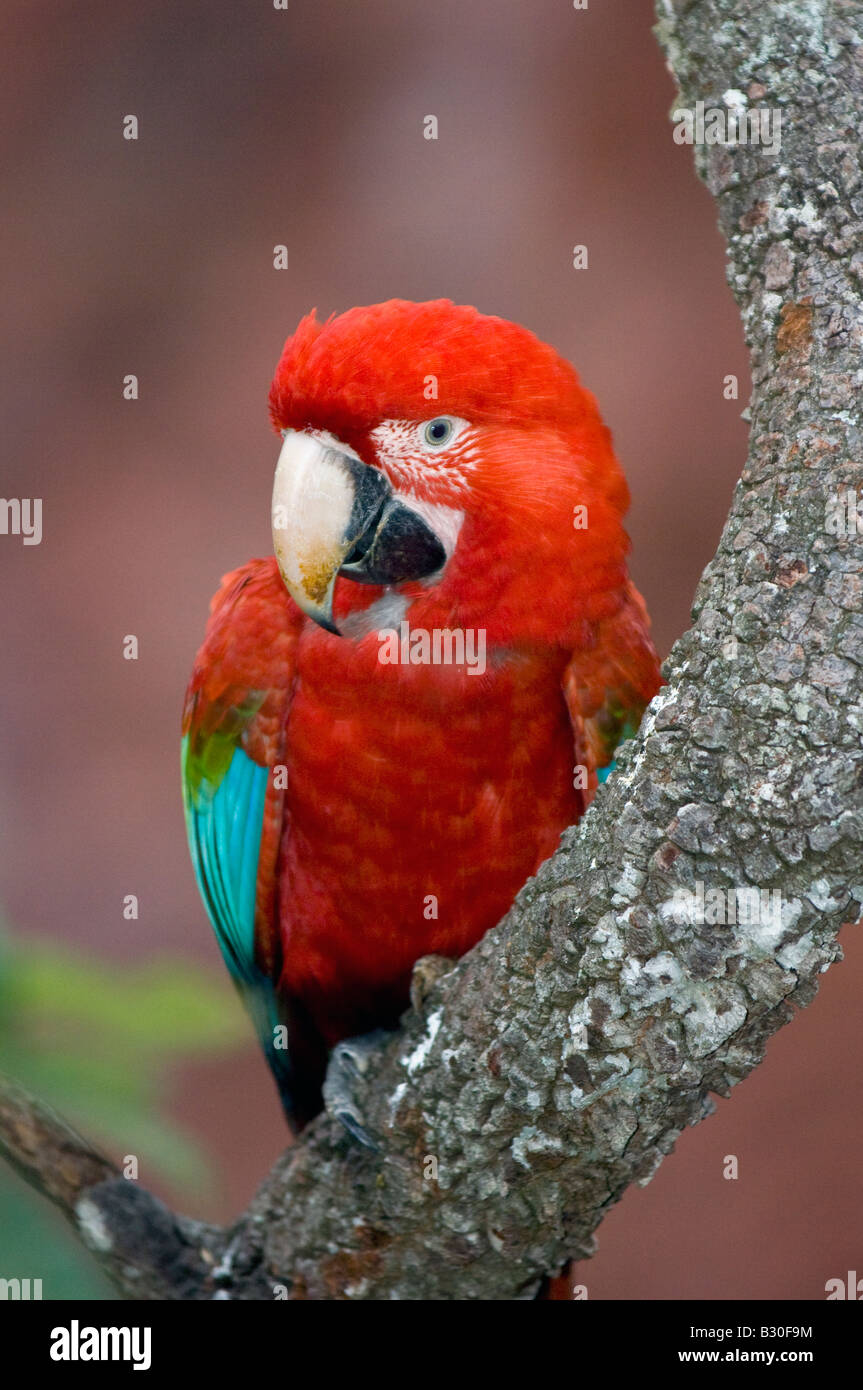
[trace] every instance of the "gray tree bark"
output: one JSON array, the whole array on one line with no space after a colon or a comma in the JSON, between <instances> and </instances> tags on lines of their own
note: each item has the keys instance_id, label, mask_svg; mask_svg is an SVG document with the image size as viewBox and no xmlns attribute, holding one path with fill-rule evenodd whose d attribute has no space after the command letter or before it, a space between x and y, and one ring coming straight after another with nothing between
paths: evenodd
<instances>
[{"instance_id":1,"label":"gray tree bark","mask_svg":"<svg viewBox=\"0 0 863 1390\"><path fill-rule=\"evenodd\" d=\"M585 818L520 894L509 914L466 958L432 983L401 1031L358 1080L357 1096L379 1152L361 1148L325 1114L282 1156L243 1217L227 1232L180 1219L113 1172L97 1168L59 1198L126 1294L137 1298L502 1299L534 1297L544 1275L591 1251L595 1228L631 1183L646 1183L685 1127L696 1123L761 1061L768 1038L814 996L819 975L839 956L838 928L861 915L863 821L863 538L834 532L833 503L863 492L861 453L863 201L859 152L863 102L863 3L852 0L660 0L657 32L680 90L677 107L781 112L781 150L755 144L696 146L696 167L715 196L752 359L751 446L726 527L697 592L692 627L670 653L666 684ZM39 1144L22 1144L22 1113L57 1123L17 1098L17 1126L3 1120L0 1127L8 1154L39 1184ZM759 893L754 912L738 890ZM705 920L690 910L703 895ZM84 1169L93 1155L80 1140Z\"/></svg>"}]
</instances>

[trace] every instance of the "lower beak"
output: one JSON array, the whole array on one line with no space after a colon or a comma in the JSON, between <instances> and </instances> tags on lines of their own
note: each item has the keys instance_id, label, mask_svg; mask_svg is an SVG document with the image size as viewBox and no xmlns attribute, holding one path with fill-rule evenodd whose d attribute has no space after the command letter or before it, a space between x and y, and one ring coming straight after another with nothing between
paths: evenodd
<instances>
[{"instance_id":1,"label":"lower beak","mask_svg":"<svg viewBox=\"0 0 863 1390\"><path fill-rule=\"evenodd\" d=\"M442 567L446 558L445 547L421 516L396 498L386 476L337 443L300 431L287 431L278 461L274 482L272 510L274 553L285 585L298 606L325 629L338 634L333 617L333 594L336 578L340 573L359 582L386 585L426 577Z\"/></svg>"}]
</instances>

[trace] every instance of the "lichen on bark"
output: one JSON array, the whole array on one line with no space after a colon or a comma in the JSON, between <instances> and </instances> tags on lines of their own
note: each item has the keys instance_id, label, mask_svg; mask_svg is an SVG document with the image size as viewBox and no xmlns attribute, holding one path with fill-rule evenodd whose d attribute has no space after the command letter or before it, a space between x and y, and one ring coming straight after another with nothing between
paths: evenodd
<instances>
[{"instance_id":1,"label":"lichen on bark","mask_svg":"<svg viewBox=\"0 0 863 1390\"><path fill-rule=\"evenodd\" d=\"M680 91L675 107L744 111L765 106L781 113L781 148L750 144L696 147L696 165L714 195L728 247L728 279L741 309L753 370L750 450L718 548L699 585L690 628L665 663L667 681L585 818L522 891L505 920L456 966L418 989L403 1030L370 1065L357 1094L378 1151L361 1148L324 1114L278 1162L247 1211L229 1232L170 1219L164 1233L169 1268L151 1296L189 1298L503 1299L534 1296L544 1275L591 1250L597 1225L630 1184L647 1182L680 1134L759 1063L770 1035L814 996L819 975L838 956L837 931L863 904L863 641L861 539L850 525L837 535L836 504L863 493L860 441L863 245L861 4L803 0L660 0L658 32ZM86 1188L90 1230L111 1229L110 1181ZM113 1275L132 1298L142 1289L128 1244ZM755 911L743 911L745 889L757 892Z\"/></svg>"}]
</instances>

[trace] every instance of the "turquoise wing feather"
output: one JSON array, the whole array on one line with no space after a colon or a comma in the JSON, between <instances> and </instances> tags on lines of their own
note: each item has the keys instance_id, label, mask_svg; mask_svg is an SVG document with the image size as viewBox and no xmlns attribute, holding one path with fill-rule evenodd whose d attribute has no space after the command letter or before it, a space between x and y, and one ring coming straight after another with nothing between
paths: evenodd
<instances>
[{"instance_id":1,"label":"turquoise wing feather","mask_svg":"<svg viewBox=\"0 0 863 1390\"><path fill-rule=\"evenodd\" d=\"M191 857L201 896L228 969L250 1015L293 1125L301 1103L298 1066L289 1062L288 1031L296 1033L295 1006L280 989L282 958L277 877L280 848L285 830L285 789L272 773L286 758L286 728L295 675L295 656L303 617L289 599L274 559L254 560L225 576L210 606L210 617L186 693L183 715L182 776L185 816Z\"/></svg>"},{"instance_id":2,"label":"turquoise wing feather","mask_svg":"<svg viewBox=\"0 0 863 1390\"><path fill-rule=\"evenodd\" d=\"M182 740L182 773L184 808L190 853L201 896L228 969L246 1006L289 1115L292 1108L292 1070L286 1046L286 1034L273 980L260 967L256 959L256 892L265 808L270 769L254 762L236 741L225 749L225 734L221 730L203 741L203 749L192 750L189 733Z\"/></svg>"},{"instance_id":3,"label":"turquoise wing feather","mask_svg":"<svg viewBox=\"0 0 863 1390\"><path fill-rule=\"evenodd\" d=\"M230 975L239 983L258 984L261 974L255 963L255 908L257 876L269 769L256 765L240 747L234 747L228 768L216 786L205 776L198 776L189 751L189 734L182 741L183 792L188 840L199 889Z\"/></svg>"}]
</instances>

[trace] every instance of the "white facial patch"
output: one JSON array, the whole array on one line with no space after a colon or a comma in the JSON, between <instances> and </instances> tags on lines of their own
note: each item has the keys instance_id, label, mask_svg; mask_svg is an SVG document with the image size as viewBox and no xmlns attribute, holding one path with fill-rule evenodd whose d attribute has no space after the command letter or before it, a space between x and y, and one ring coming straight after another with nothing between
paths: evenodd
<instances>
[{"instance_id":1,"label":"white facial patch","mask_svg":"<svg viewBox=\"0 0 863 1390\"><path fill-rule=\"evenodd\" d=\"M455 431L451 439L441 447L436 448L423 441L423 421L385 420L369 433L376 452L396 488L413 490L419 487L434 486L435 481L445 482L448 491L456 490L466 495L470 492L470 476L475 470L479 453L475 427L457 417L445 417L454 423Z\"/></svg>"}]
</instances>

